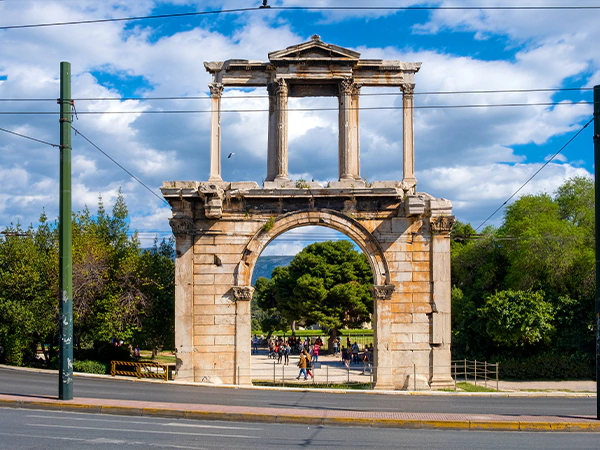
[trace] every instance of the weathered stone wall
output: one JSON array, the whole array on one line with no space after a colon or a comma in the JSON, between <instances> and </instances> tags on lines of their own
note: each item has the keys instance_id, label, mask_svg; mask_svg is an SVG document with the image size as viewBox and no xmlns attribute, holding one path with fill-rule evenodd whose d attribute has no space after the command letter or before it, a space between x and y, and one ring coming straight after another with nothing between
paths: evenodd
<instances>
[{"instance_id":1,"label":"weathered stone wall","mask_svg":"<svg viewBox=\"0 0 600 450\"><path fill-rule=\"evenodd\" d=\"M250 302L252 291L250 280L257 258L270 242L280 234L300 226L319 225L338 230L353 239L366 255L374 275L375 381L378 389L446 386L450 384L450 268L449 233L452 223L450 202L421 194L406 197L402 189L388 186L338 189L316 188L291 188L267 190L248 183L200 183L170 182L163 185L163 193L174 209L171 223L177 242L176 277L176 342L178 354L179 379L197 381L216 376L226 383L250 384L250 343L251 333Z\"/></svg>"}]
</instances>

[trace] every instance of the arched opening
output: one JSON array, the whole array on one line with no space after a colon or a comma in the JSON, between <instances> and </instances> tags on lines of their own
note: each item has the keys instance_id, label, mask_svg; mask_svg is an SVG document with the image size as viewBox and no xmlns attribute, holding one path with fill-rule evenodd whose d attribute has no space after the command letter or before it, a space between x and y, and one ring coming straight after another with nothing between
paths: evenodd
<instances>
[{"instance_id":1,"label":"arched opening","mask_svg":"<svg viewBox=\"0 0 600 450\"><path fill-rule=\"evenodd\" d=\"M324 293L322 305L311 303L314 299L309 292L310 300L298 304L296 314L304 311L304 316L298 318L298 323L292 323L282 320L286 306L279 304L277 308L263 310L262 322L272 326L258 331L256 316L253 322L252 354L251 363L253 380L269 380L278 384L294 382L294 378L303 376L300 370L295 367L300 359L300 354L304 349L316 360L313 371L307 375L320 383L374 383L374 362L376 358L375 335L375 302L371 294L371 283L361 285L356 281L345 284L341 283ZM270 290L277 290L276 283L287 284L293 278L297 290L300 284L300 278L288 275L288 267L276 271L274 278L269 281L263 278L256 284L257 276L251 277L257 269L260 255L270 253L268 247L279 246L289 253L292 248L295 253L310 245L293 263L291 270L296 270L319 251L351 249L351 254L364 254L364 269L373 284L383 283L387 276L387 266L381 250L367 231L346 216L333 212L314 214L305 212L285 215L275 220L271 229L259 231L248 245L245 254L247 260L239 265L249 269L240 271L240 281L248 275L255 290L254 302L268 302ZM347 308L342 317L324 318L321 311L306 311L302 309L323 307L323 311L332 311L330 303L335 303L337 298L340 309ZM292 262L293 256L276 258L276 264L287 266ZM311 232L303 236L293 233L308 228ZM321 287L319 280L307 277ZM314 260L322 261L321 255ZM333 245L324 241L334 241ZM254 304L254 314L258 312Z\"/></svg>"}]
</instances>

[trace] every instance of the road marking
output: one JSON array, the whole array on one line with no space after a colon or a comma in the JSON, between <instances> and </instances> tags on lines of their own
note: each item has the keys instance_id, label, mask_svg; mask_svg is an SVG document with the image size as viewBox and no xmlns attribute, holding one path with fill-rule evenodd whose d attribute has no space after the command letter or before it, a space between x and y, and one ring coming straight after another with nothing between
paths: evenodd
<instances>
[{"instance_id":1,"label":"road marking","mask_svg":"<svg viewBox=\"0 0 600 450\"><path fill-rule=\"evenodd\" d=\"M42 435L23 434L11 433L4 433L0 432L0 436L21 437L36 439L51 440L70 441L91 443L95 444L117 442L117 441L111 441L107 439L93 439L81 438L65 437ZM138 441L118 441L130 445L135 445L147 447L159 447L164 448L164 444L153 443ZM172 448L190 450L205 450L205 447L195 447L171 444L167 447Z\"/></svg>"},{"instance_id":2,"label":"road marking","mask_svg":"<svg viewBox=\"0 0 600 450\"><path fill-rule=\"evenodd\" d=\"M155 426L157 425L179 427L201 428L218 429L235 430L258 431L262 431L264 430L261 428L241 427L231 426L205 425L201 424L174 423L156 423L156 421L127 421L128 424L132 424L151 425ZM117 423L121 423L124 421L113 419L91 418L71 417L67 417L48 415L27 415L28 418L38 418L52 420L66 420L70 422L75 421L87 421L96 422Z\"/></svg>"},{"instance_id":3,"label":"road marking","mask_svg":"<svg viewBox=\"0 0 600 450\"><path fill-rule=\"evenodd\" d=\"M205 425L197 424L175 423L160 424L166 426L183 427L202 428L219 429L236 430L259 431L264 431L260 428L238 427L223 426Z\"/></svg>"},{"instance_id":4,"label":"road marking","mask_svg":"<svg viewBox=\"0 0 600 450\"><path fill-rule=\"evenodd\" d=\"M224 434L200 433L192 433L164 431L146 430L141 430L117 428L80 427L80 426L76 427L72 426L45 424L30 423L29 425L37 427L58 428L85 430L110 431L121 432L126 431L130 433L153 434L187 435L192 436L220 437L229 438L258 439L262 438L258 436Z\"/></svg>"}]
</instances>

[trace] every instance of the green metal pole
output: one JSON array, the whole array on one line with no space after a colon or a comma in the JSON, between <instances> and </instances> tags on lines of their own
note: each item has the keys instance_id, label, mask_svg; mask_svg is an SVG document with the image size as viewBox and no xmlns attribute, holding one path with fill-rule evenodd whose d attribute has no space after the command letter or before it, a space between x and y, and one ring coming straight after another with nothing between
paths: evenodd
<instances>
[{"instance_id":1,"label":"green metal pole","mask_svg":"<svg viewBox=\"0 0 600 450\"><path fill-rule=\"evenodd\" d=\"M600 191L598 187L597 171L600 166L600 85L594 86L594 151L595 173L595 237L596 259L596 287L595 302L596 324L596 370L597 392L597 419L600 420L600 241L599 237L600 217L600 210L598 206L600 202Z\"/></svg>"},{"instance_id":2,"label":"green metal pole","mask_svg":"<svg viewBox=\"0 0 600 450\"><path fill-rule=\"evenodd\" d=\"M60 89L60 190L59 213L59 302L60 338L59 361L59 400L71 400L73 396L73 324L72 301L72 233L71 216L72 212L71 195L71 113L71 67L69 62L61 62Z\"/></svg>"}]
</instances>

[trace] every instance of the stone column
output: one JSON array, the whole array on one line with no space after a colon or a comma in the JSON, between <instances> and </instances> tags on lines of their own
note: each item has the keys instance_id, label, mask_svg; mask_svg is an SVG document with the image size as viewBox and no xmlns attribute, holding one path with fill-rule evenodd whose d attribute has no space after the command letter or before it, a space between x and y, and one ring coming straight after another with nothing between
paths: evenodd
<instances>
[{"instance_id":1,"label":"stone column","mask_svg":"<svg viewBox=\"0 0 600 450\"><path fill-rule=\"evenodd\" d=\"M371 290L374 301L374 321L375 325L374 342L374 362L375 374L374 379L375 385L375 389L385 390L394 389L393 371L392 342L392 331L391 326L392 322L391 297L395 287L394 285L374 285Z\"/></svg>"},{"instance_id":2,"label":"stone column","mask_svg":"<svg viewBox=\"0 0 600 450\"><path fill-rule=\"evenodd\" d=\"M402 185L403 189L409 191L410 194L414 194L417 182L414 171L414 84L407 83L402 85L401 89L403 93L403 176Z\"/></svg>"},{"instance_id":3,"label":"stone column","mask_svg":"<svg viewBox=\"0 0 600 450\"><path fill-rule=\"evenodd\" d=\"M351 151L352 166L354 167L354 171L355 179L359 180L361 179L360 172L360 144L359 121L359 101L361 85L353 83L352 93L351 97L352 101L351 106L351 131L353 138L352 142L353 144Z\"/></svg>"},{"instance_id":4,"label":"stone column","mask_svg":"<svg viewBox=\"0 0 600 450\"><path fill-rule=\"evenodd\" d=\"M346 78L340 82L339 105L339 155L338 160L340 181L360 179L359 168L358 113L358 101L360 88L351 78Z\"/></svg>"},{"instance_id":5,"label":"stone column","mask_svg":"<svg viewBox=\"0 0 600 450\"><path fill-rule=\"evenodd\" d=\"M224 88L223 84L214 82L209 84L211 95L211 127L210 150L210 172L209 181L214 182L218 182L222 181L221 174L221 139L220 118L221 96Z\"/></svg>"},{"instance_id":6,"label":"stone column","mask_svg":"<svg viewBox=\"0 0 600 450\"><path fill-rule=\"evenodd\" d=\"M431 266L432 296L431 330L430 341L432 356L432 365L430 386L434 389L438 389L453 386L451 367L451 284L450 231L455 220L454 216L432 217L430 223L432 235L431 246Z\"/></svg>"},{"instance_id":7,"label":"stone column","mask_svg":"<svg viewBox=\"0 0 600 450\"><path fill-rule=\"evenodd\" d=\"M176 239L175 282L175 339L176 357L177 379L184 381L194 381L194 340L193 336L194 328L194 310L193 255L194 235L195 225L193 219L188 216L172 218L170 224Z\"/></svg>"},{"instance_id":8,"label":"stone column","mask_svg":"<svg viewBox=\"0 0 600 450\"><path fill-rule=\"evenodd\" d=\"M254 288L250 286L234 286L233 289L234 298L236 302L235 335L235 368L236 374L235 376L236 384L241 385L252 385L251 368L251 311L250 306Z\"/></svg>"},{"instance_id":9,"label":"stone column","mask_svg":"<svg viewBox=\"0 0 600 450\"><path fill-rule=\"evenodd\" d=\"M268 84L269 100L269 119L268 142L267 175L265 181L289 181L288 172L288 86L284 79L278 77L275 81Z\"/></svg>"}]
</instances>

